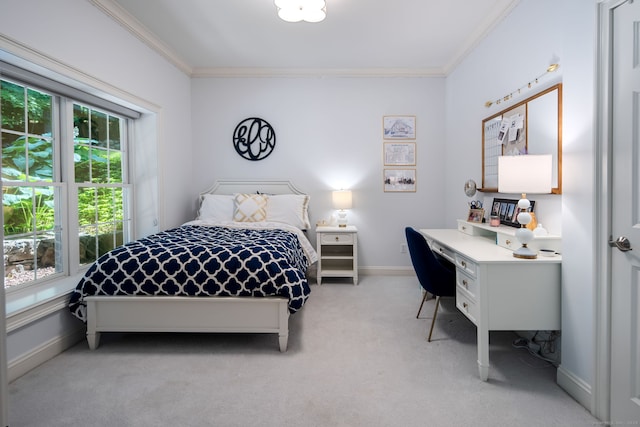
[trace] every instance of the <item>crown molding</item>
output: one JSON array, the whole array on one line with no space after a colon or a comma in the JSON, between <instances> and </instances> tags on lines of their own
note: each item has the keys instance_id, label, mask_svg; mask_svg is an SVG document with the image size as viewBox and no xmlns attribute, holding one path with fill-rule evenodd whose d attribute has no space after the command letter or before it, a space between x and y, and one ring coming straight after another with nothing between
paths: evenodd
<instances>
[{"instance_id":1,"label":"crown molding","mask_svg":"<svg viewBox=\"0 0 640 427\"><path fill-rule=\"evenodd\" d=\"M253 77L257 78L280 77L286 78L321 77L386 78L429 77L445 77L446 75L442 69L436 68L431 69L427 68L309 68L270 68L248 67L226 68L221 67L217 68L194 68L191 75L192 78L242 78Z\"/></svg>"},{"instance_id":2,"label":"crown molding","mask_svg":"<svg viewBox=\"0 0 640 427\"><path fill-rule=\"evenodd\" d=\"M509 2L505 8L501 9L500 13L494 16L489 18L479 26L477 30L472 34L470 36L464 46L454 55L454 59L443 67L444 74L447 75L455 69L495 28L498 24L502 22L520 2L522 0L504 0Z\"/></svg>"},{"instance_id":3,"label":"crown molding","mask_svg":"<svg viewBox=\"0 0 640 427\"><path fill-rule=\"evenodd\" d=\"M113 0L89 0L92 4L117 22L127 30L152 49L157 52L183 72L189 76L192 74L192 68L169 47L159 39L139 21Z\"/></svg>"},{"instance_id":4,"label":"crown molding","mask_svg":"<svg viewBox=\"0 0 640 427\"><path fill-rule=\"evenodd\" d=\"M166 59L187 75L193 78L200 78L285 77L289 78L302 77L358 77L362 78L435 77L445 77L456 68L505 17L519 4L521 0L502 0L508 4L496 15L487 19L476 32L471 35L466 43L448 64L440 68L273 68L251 67L192 67L133 16L114 0L89 0L92 4L114 20L148 46Z\"/></svg>"}]
</instances>

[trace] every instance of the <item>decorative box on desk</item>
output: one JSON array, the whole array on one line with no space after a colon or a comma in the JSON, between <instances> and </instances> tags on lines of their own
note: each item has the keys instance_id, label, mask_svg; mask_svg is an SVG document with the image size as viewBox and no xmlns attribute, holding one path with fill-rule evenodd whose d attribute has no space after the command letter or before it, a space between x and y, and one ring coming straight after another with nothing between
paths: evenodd
<instances>
[{"instance_id":1,"label":"decorative box on desk","mask_svg":"<svg viewBox=\"0 0 640 427\"><path fill-rule=\"evenodd\" d=\"M458 230L466 234L476 236L482 236L495 239L496 244L507 249L513 250L517 249L520 245L515 236L517 228L503 225L496 227L491 226L485 223L472 223L462 219L458 219ZM561 236L549 234L545 236L537 236L527 245L533 250L537 252L541 249L550 249L556 252L561 252Z\"/></svg>"},{"instance_id":2,"label":"decorative box on desk","mask_svg":"<svg viewBox=\"0 0 640 427\"><path fill-rule=\"evenodd\" d=\"M358 280L357 234L357 227L349 225L345 227L317 226L316 231L318 260L317 271L317 281L318 285L322 285L322 279L326 277L351 277L355 286Z\"/></svg>"}]
</instances>

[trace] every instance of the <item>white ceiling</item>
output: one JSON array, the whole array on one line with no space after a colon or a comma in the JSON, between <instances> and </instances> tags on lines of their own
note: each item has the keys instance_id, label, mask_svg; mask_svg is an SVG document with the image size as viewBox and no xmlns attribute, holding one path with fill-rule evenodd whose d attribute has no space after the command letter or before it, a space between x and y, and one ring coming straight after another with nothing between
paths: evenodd
<instances>
[{"instance_id":1,"label":"white ceiling","mask_svg":"<svg viewBox=\"0 0 640 427\"><path fill-rule=\"evenodd\" d=\"M519 0L327 0L327 18L321 23L287 23L278 18L273 0L91 0L95 5L114 18L188 74L195 75L318 73L412 75L446 75L490 29L509 13Z\"/></svg>"}]
</instances>

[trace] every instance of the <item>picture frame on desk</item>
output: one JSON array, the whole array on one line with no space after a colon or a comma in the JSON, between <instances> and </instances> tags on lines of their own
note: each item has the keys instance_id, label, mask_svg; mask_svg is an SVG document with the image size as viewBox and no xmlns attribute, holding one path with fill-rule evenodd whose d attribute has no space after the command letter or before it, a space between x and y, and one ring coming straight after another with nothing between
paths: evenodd
<instances>
[{"instance_id":1,"label":"picture frame on desk","mask_svg":"<svg viewBox=\"0 0 640 427\"><path fill-rule=\"evenodd\" d=\"M494 198L492 206L492 215L498 215L500 218L500 224L516 228L520 228L520 224L517 220L517 215L522 211L517 207L518 201L517 199L510 199ZM534 212L535 201L530 200L530 212Z\"/></svg>"},{"instance_id":2,"label":"picture frame on desk","mask_svg":"<svg viewBox=\"0 0 640 427\"><path fill-rule=\"evenodd\" d=\"M469 211L467 221L469 222L478 223L482 223L484 218L484 209L469 209Z\"/></svg>"}]
</instances>

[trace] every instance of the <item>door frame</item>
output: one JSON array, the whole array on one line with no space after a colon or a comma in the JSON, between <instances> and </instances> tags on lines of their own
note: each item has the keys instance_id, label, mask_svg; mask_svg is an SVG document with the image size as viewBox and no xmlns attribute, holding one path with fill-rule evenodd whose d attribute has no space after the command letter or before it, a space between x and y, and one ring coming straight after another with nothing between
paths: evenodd
<instances>
[{"instance_id":1,"label":"door frame","mask_svg":"<svg viewBox=\"0 0 640 427\"><path fill-rule=\"evenodd\" d=\"M594 129L595 134L594 165L595 170L594 219L595 234L594 236L595 252L594 275L595 279L594 293L595 331L594 366L594 378L592 388L592 414L602 420L610 420L611 372L611 255L611 249L608 245L612 230L612 113L612 72L611 68L613 52L612 45L613 38L612 33L613 12L616 8L630 0L599 0L597 14L596 73L595 103L596 107Z\"/></svg>"}]
</instances>

